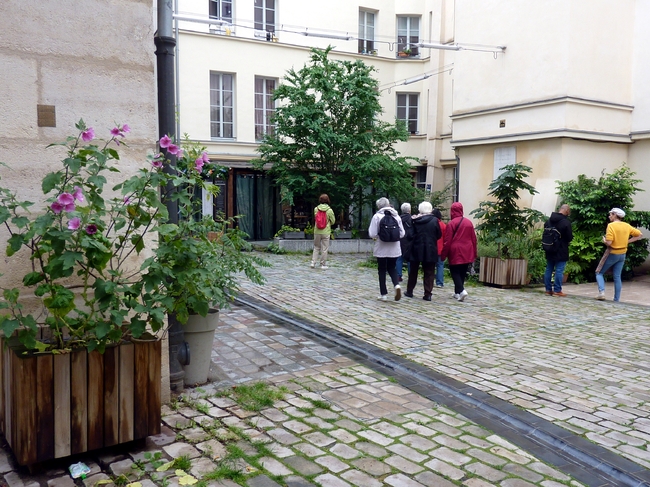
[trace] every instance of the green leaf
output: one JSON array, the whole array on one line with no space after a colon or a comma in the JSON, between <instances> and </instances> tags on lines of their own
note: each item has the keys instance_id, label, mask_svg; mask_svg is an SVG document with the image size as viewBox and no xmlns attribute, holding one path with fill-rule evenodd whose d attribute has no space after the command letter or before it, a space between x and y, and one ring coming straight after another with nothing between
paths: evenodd
<instances>
[{"instance_id":1,"label":"green leaf","mask_svg":"<svg viewBox=\"0 0 650 487\"><path fill-rule=\"evenodd\" d=\"M19 234L13 234L8 240L9 246L13 253L9 254L9 251L7 251L7 255L12 255L19 250L20 250L24 242L24 238L23 235Z\"/></svg>"},{"instance_id":2,"label":"green leaf","mask_svg":"<svg viewBox=\"0 0 650 487\"><path fill-rule=\"evenodd\" d=\"M0 209L0 224L4 224L11 216L10 212L5 206L1 206Z\"/></svg>"},{"instance_id":3,"label":"green leaf","mask_svg":"<svg viewBox=\"0 0 650 487\"><path fill-rule=\"evenodd\" d=\"M44 178L42 182L42 190L45 195L52 191L55 187L61 183L62 179L62 174L59 172L54 172L47 174Z\"/></svg>"},{"instance_id":4,"label":"green leaf","mask_svg":"<svg viewBox=\"0 0 650 487\"><path fill-rule=\"evenodd\" d=\"M69 269L75 267L76 263L83 260L83 254L80 252L65 251L61 256L63 269Z\"/></svg>"},{"instance_id":5,"label":"green leaf","mask_svg":"<svg viewBox=\"0 0 650 487\"><path fill-rule=\"evenodd\" d=\"M23 284L26 286L32 286L44 280L45 279L45 275L41 272L33 272L26 274L23 278Z\"/></svg>"}]
</instances>

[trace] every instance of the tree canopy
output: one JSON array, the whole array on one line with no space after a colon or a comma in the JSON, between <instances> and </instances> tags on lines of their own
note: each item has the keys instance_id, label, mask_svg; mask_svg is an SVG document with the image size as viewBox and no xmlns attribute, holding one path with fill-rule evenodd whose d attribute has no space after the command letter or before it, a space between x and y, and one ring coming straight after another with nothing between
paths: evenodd
<instances>
[{"instance_id":1,"label":"tree canopy","mask_svg":"<svg viewBox=\"0 0 650 487\"><path fill-rule=\"evenodd\" d=\"M409 139L404 123L397 121L393 124L377 119L382 112L377 80L371 75L376 69L360 61L339 61L329 59L330 47L324 50L312 49L309 62L299 70L290 69L273 95L278 104L273 120L274 132L266 135L259 149L261 157L252 163L259 169L266 168L280 187L283 202L293 205L298 195L316 203L319 194L327 192L337 213L342 210L347 214L375 201L380 195L405 201L415 196L408 157L400 156L394 147L395 142Z\"/></svg>"}]
</instances>

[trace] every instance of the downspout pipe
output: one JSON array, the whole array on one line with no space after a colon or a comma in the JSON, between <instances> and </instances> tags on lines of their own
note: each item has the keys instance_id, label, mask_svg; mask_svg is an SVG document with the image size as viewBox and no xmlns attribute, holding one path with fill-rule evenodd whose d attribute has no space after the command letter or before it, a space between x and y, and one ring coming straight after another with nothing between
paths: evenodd
<instances>
[{"instance_id":1,"label":"downspout pipe","mask_svg":"<svg viewBox=\"0 0 650 487\"><path fill-rule=\"evenodd\" d=\"M154 38L156 49L157 66L158 112L159 139L165 135L169 136L177 143L175 116L175 52L176 40L173 35L173 0L157 0L157 24L158 28ZM175 392L179 392L183 390L185 373L181 365L189 361L189 353L184 337L183 327L173 316L169 316L169 349L170 389ZM163 198L169 214L169 223L178 223L178 203L165 196L173 194L175 189L172 183L168 183L164 191ZM169 174L174 174L176 170L176 156L168 153L166 149L161 150L169 162L164 165L164 171Z\"/></svg>"}]
</instances>

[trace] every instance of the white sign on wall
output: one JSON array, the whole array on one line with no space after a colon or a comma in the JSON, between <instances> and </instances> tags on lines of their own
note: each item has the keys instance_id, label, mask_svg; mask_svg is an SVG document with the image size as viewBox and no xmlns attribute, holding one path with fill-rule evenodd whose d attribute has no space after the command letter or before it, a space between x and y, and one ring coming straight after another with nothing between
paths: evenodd
<instances>
[{"instance_id":1,"label":"white sign on wall","mask_svg":"<svg viewBox=\"0 0 650 487\"><path fill-rule=\"evenodd\" d=\"M515 145L510 147L506 147L496 148L494 151L494 174L493 179L496 179L500 174L504 166L516 163L516 149Z\"/></svg>"}]
</instances>

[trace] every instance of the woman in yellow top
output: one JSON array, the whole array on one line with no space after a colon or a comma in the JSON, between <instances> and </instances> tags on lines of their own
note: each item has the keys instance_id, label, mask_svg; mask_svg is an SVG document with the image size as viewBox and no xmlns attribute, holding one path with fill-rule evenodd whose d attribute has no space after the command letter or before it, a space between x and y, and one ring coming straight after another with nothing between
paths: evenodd
<instances>
[{"instance_id":1,"label":"woman in yellow top","mask_svg":"<svg viewBox=\"0 0 650 487\"><path fill-rule=\"evenodd\" d=\"M599 293L597 297L598 300L605 300L605 283L603 274L612 267L614 285L614 301L618 302L620 298L622 284L621 281L621 275L626 255L628 244L642 238L641 231L622 221L625 216L625 212L619 208L613 208L609 214L610 223L608 224L606 234L603 238L603 242L609 249L610 253L600 270L596 273L596 277Z\"/></svg>"}]
</instances>

